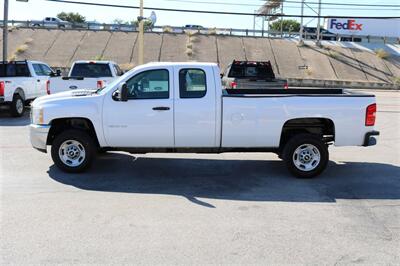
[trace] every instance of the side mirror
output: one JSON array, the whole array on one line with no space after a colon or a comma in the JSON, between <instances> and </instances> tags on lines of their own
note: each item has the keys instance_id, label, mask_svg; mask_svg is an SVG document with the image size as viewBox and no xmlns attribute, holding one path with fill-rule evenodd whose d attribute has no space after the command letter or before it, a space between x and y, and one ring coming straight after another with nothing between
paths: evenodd
<instances>
[{"instance_id":1,"label":"side mirror","mask_svg":"<svg viewBox=\"0 0 400 266\"><path fill-rule=\"evenodd\" d=\"M224 76L224 73L220 73L221 80Z\"/></svg>"},{"instance_id":2,"label":"side mirror","mask_svg":"<svg viewBox=\"0 0 400 266\"><path fill-rule=\"evenodd\" d=\"M121 84L120 84L118 89L117 90L113 92L112 97L115 101L120 101L124 102L128 101L128 88L126 84L127 83L123 83Z\"/></svg>"},{"instance_id":3,"label":"side mirror","mask_svg":"<svg viewBox=\"0 0 400 266\"><path fill-rule=\"evenodd\" d=\"M119 90L119 100L124 102L128 101L128 88L125 82L121 84Z\"/></svg>"},{"instance_id":4,"label":"side mirror","mask_svg":"<svg viewBox=\"0 0 400 266\"><path fill-rule=\"evenodd\" d=\"M61 74L62 74L60 69L57 69L56 72L56 76L61 76Z\"/></svg>"}]
</instances>

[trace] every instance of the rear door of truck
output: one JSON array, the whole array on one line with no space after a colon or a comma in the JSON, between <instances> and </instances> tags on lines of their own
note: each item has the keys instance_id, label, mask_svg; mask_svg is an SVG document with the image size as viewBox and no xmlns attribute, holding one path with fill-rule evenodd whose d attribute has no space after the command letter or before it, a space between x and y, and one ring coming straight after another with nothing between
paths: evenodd
<instances>
[{"instance_id":1,"label":"rear door of truck","mask_svg":"<svg viewBox=\"0 0 400 266\"><path fill-rule=\"evenodd\" d=\"M219 81L219 73L215 73L214 68L208 65L192 67L183 65L174 67L175 88L174 113L174 123L175 147L214 147L219 146L219 137L217 141L218 127L218 123L221 119L217 112L220 105L217 106L217 97L220 104L221 100L217 96L216 89L221 90L221 87L216 84L214 76L217 75Z\"/></svg>"}]
</instances>

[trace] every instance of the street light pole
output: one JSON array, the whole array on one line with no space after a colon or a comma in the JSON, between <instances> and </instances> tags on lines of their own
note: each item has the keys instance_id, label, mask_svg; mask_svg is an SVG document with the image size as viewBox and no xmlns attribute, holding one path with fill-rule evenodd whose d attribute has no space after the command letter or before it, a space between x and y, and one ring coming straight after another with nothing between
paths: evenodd
<instances>
[{"instance_id":1,"label":"street light pole","mask_svg":"<svg viewBox=\"0 0 400 266\"><path fill-rule=\"evenodd\" d=\"M3 61L7 61L7 57L8 51L7 53L8 37L8 0L4 0L4 10L3 27Z\"/></svg>"},{"instance_id":2,"label":"street light pole","mask_svg":"<svg viewBox=\"0 0 400 266\"><path fill-rule=\"evenodd\" d=\"M140 0L140 7L139 26L139 39L138 60L138 64L141 65L144 63L144 19L143 14L144 16L143 7L143 0Z\"/></svg>"}]
</instances>

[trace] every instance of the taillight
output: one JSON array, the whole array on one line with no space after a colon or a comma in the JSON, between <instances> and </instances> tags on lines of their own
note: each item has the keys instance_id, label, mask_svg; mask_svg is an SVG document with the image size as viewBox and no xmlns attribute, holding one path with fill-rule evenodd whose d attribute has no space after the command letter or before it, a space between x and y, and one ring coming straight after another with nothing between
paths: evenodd
<instances>
[{"instance_id":1,"label":"taillight","mask_svg":"<svg viewBox=\"0 0 400 266\"><path fill-rule=\"evenodd\" d=\"M230 88L235 89L237 88L237 82L231 82L230 84Z\"/></svg>"},{"instance_id":2,"label":"taillight","mask_svg":"<svg viewBox=\"0 0 400 266\"><path fill-rule=\"evenodd\" d=\"M49 96L51 94L50 89L50 80L47 80L46 83L46 91Z\"/></svg>"},{"instance_id":3,"label":"taillight","mask_svg":"<svg viewBox=\"0 0 400 266\"><path fill-rule=\"evenodd\" d=\"M97 83L97 87L98 89L103 88L103 81L102 80L98 80Z\"/></svg>"},{"instance_id":4,"label":"taillight","mask_svg":"<svg viewBox=\"0 0 400 266\"><path fill-rule=\"evenodd\" d=\"M284 83L284 89L288 89L289 87L288 88L288 83Z\"/></svg>"},{"instance_id":5,"label":"taillight","mask_svg":"<svg viewBox=\"0 0 400 266\"><path fill-rule=\"evenodd\" d=\"M4 96L5 85L4 81L0 81L0 96Z\"/></svg>"},{"instance_id":6,"label":"taillight","mask_svg":"<svg viewBox=\"0 0 400 266\"><path fill-rule=\"evenodd\" d=\"M376 116L377 106L374 102L374 104L369 105L366 110L365 126L374 126L375 124Z\"/></svg>"}]
</instances>

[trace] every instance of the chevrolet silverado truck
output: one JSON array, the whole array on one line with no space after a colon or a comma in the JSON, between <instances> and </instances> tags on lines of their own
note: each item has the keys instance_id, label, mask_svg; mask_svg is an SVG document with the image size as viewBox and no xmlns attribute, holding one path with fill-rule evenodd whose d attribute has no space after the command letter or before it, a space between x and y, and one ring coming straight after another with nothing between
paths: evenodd
<instances>
[{"instance_id":1,"label":"chevrolet silverado truck","mask_svg":"<svg viewBox=\"0 0 400 266\"><path fill-rule=\"evenodd\" d=\"M37 97L49 94L49 77L55 73L46 63L35 61L13 61L11 62L0 62L0 106L5 107L9 110L12 116L19 117L23 115L25 111L25 107L28 102L31 101Z\"/></svg>"},{"instance_id":2,"label":"chevrolet silverado truck","mask_svg":"<svg viewBox=\"0 0 400 266\"><path fill-rule=\"evenodd\" d=\"M50 94L71 90L84 89L95 89L100 88L104 86L123 74L123 72L120 68L115 62L109 61L77 61L73 63L68 75L69 76L63 77L54 77L50 79Z\"/></svg>"},{"instance_id":3,"label":"chevrolet silverado truck","mask_svg":"<svg viewBox=\"0 0 400 266\"><path fill-rule=\"evenodd\" d=\"M299 177L308 178L320 174L326 167L329 159L328 146L332 144L339 146L369 146L376 143L374 136L380 133L374 130L376 109L375 96L336 89L264 89L222 90L219 67L212 63L150 63L136 67L102 89L70 91L38 98L32 104L30 139L33 147L43 152L47 152L47 146L51 145L51 156L56 166L67 172L80 172L87 169L98 151L124 151L137 154L154 152L177 153L267 152L273 152L283 159L291 173Z\"/></svg>"}]
</instances>

